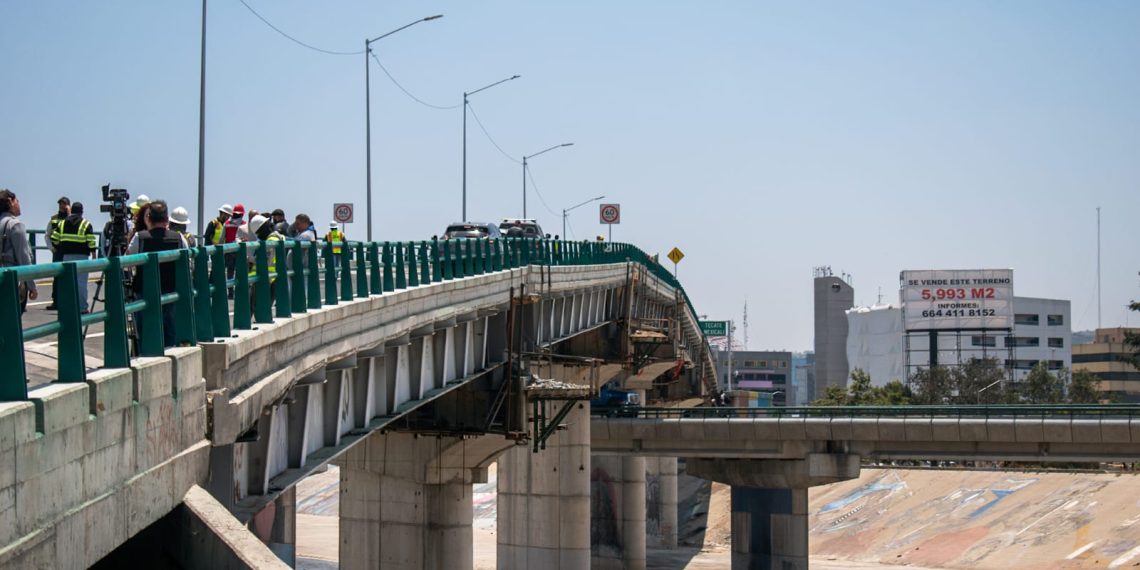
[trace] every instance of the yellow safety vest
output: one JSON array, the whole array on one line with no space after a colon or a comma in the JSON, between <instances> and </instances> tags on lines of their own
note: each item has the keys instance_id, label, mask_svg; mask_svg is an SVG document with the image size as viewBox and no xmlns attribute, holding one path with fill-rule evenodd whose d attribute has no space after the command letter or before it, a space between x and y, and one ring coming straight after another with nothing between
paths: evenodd
<instances>
[{"instance_id":1,"label":"yellow safety vest","mask_svg":"<svg viewBox=\"0 0 1140 570\"><path fill-rule=\"evenodd\" d=\"M214 223L214 230L211 241L211 244L216 245L223 243L223 232L225 223L215 218Z\"/></svg>"},{"instance_id":2,"label":"yellow safety vest","mask_svg":"<svg viewBox=\"0 0 1140 570\"><path fill-rule=\"evenodd\" d=\"M278 234L274 233L269 236L261 246L266 248L268 272L271 284L276 280L276 248L269 242L279 241L282 239ZM256 261L249 263L250 268L249 273L250 277L256 276Z\"/></svg>"},{"instance_id":3,"label":"yellow safety vest","mask_svg":"<svg viewBox=\"0 0 1140 570\"><path fill-rule=\"evenodd\" d=\"M87 233L91 226L90 222L86 219L82 220L75 233L65 233L64 230L66 219L61 219L56 226L56 230L52 236L53 241L58 245L64 243L74 243L85 244L90 249L96 248L96 237L94 233Z\"/></svg>"},{"instance_id":4,"label":"yellow safety vest","mask_svg":"<svg viewBox=\"0 0 1140 570\"><path fill-rule=\"evenodd\" d=\"M341 244L345 241L345 237L344 233L338 230L330 230L325 238L327 242L333 243L332 250L334 254L340 254L342 250Z\"/></svg>"}]
</instances>

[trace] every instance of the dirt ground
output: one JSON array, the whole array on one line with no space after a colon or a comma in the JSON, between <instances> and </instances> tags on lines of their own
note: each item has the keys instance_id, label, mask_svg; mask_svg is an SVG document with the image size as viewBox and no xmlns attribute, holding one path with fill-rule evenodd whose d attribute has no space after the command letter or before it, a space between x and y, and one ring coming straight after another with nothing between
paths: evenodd
<instances>
[{"instance_id":1,"label":"dirt ground","mask_svg":"<svg viewBox=\"0 0 1140 570\"><path fill-rule=\"evenodd\" d=\"M865 469L859 479L811 489L809 526L812 568L825 570L954 569L1122 568L1140 565L1140 476L1111 474ZM678 494L685 519L680 521L678 550L648 549L648 568L662 570L727 568L730 564L730 487L681 476ZM335 467L303 481L298 490L298 569L323 570L335 569L338 552L338 473ZM495 503L495 475L492 470L489 482L474 487L474 567L488 570L496 568Z\"/></svg>"}]
</instances>

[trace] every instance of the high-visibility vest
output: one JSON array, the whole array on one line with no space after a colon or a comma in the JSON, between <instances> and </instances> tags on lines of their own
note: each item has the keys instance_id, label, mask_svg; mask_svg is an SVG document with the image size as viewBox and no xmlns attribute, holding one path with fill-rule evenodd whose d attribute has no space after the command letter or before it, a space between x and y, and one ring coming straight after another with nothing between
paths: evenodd
<instances>
[{"instance_id":1,"label":"high-visibility vest","mask_svg":"<svg viewBox=\"0 0 1140 570\"><path fill-rule=\"evenodd\" d=\"M326 236L325 240L333 244L332 250L334 254L340 254L342 250L341 244L345 241L345 237L344 233L338 230L330 230Z\"/></svg>"},{"instance_id":2,"label":"high-visibility vest","mask_svg":"<svg viewBox=\"0 0 1140 570\"><path fill-rule=\"evenodd\" d=\"M96 246L96 236L91 230L91 225L89 221L85 219L82 220L76 229L75 233L66 233L64 230L67 219L62 219L57 223L56 230L51 237L57 246L66 243L73 243L84 244L88 250L93 250Z\"/></svg>"},{"instance_id":3,"label":"high-visibility vest","mask_svg":"<svg viewBox=\"0 0 1140 570\"><path fill-rule=\"evenodd\" d=\"M214 229L213 234L211 237L211 244L216 245L223 243L223 232L225 224L219 220L215 219L213 222Z\"/></svg>"},{"instance_id":4,"label":"high-visibility vest","mask_svg":"<svg viewBox=\"0 0 1140 570\"><path fill-rule=\"evenodd\" d=\"M271 284L276 280L276 247L271 242L279 241L283 239L278 233L271 233L261 245L266 248L268 272ZM249 273L250 277L256 276L256 261L252 261L248 264L250 268Z\"/></svg>"}]
</instances>

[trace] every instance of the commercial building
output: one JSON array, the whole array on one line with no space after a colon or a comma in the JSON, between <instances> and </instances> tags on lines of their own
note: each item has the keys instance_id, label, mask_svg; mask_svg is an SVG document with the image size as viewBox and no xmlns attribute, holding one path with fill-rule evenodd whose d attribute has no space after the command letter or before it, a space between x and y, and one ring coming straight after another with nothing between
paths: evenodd
<instances>
[{"instance_id":1,"label":"commercial building","mask_svg":"<svg viewBox=\"0 0 1140 570\"><path fill-rule=\"evenodd\" d=\"M1099 390L1117 395L1122 402L1140 402L1140 370L1132 364L1133 350L1124 344L1126 333L1140 334L1140 328L1117 328L1098 328L1091 343L1073 345L1072 366L1073 371L1081 370L1095 374L1101 379Z\"/></svg>"},{"instance_id":2,"label":"commercial building","mask_svg":"<svg viewBox=\"0 0 1140 570\"><path fill-rule=\"evenodd\" d=\"M849 331L846 344L847 358L852 369L860 368L868 372L874 385L883 385L894 379L903 380L919 368L929 367L932 359L943 365L955 365L973 358L996 358L1010 371L1012 380L1021 380L1040 362L1044 361L1050 370L1073 367L1073 348L1071 344L1070 301L1025 297L1013 297L1013 328L1011 333L996 333L941 331L936 335L937 347L932 355L930 333L910 334L905 331L902 308L895 304L879 305L853 309L846 312Z\"/></svg>"},{"instance_id":3,"label":"commercial building","mask_svg":"<svg viewBox=\"0 0 1140 570\"><path fill-rule=\"evenodd\" d=\"M788 399L789 405L800 406L809 404L812 400L808 387L814 385L814 354L811 350L806 352L793 354L793 367L792 382L793 388L792 392L794 396Z\"/></svg>"},{"instance_id":4,"label":"commercial building","mask_svg":"<svg viewBox=\"0 0 1140 570\"><path fill-rule=\"evenodd\" d=\"M848 280L832 274L829 267L819 267L814 270L814 348L815 358L814 381L809 388L810 399L814 400L822 397L830 385L846 386L849 370L847 353L848 323L846 312L854 306L854 291Z\"/></svg>"},{"instance_id":5,"label":"commercial building","mask_svg":"<svg viewBox=\"0 0 1140 570\"><path fill-rule=\"evenodd\" d=\"M729 368L729 352L720 350L714 354L718 376L722 386L730 387L734 390L750 391L771 394L771 404L775 406L785 406L791 396L792 353L787 351L732 351L731 382Z\"/></svg>"}]
</instances>

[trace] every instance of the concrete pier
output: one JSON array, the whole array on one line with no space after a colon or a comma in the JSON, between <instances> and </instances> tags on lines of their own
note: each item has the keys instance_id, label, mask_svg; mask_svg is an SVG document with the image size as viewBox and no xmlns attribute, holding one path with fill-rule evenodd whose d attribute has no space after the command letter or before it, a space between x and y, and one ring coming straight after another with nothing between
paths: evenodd
<instances>
[{"instance_id":1,"label":"concrete pier","mask_svg":"<svg viewBox=\"0 0 1140 570\"><path fill-rule=\"evenodd\" d=\"M594 456L591 477L591 568L599 569L641 570L646 567L646 458L634 456Z\"/></svg>"},{"instance_id":2,"label":"concrete pier","mask_svg":"<svg viewBox=\"0 0 1140 570\"><path fill-rule=\"evenodd\" d=\"M497 521L498 529L497 565L503 569L521 569L534 568L576 570L590 567L590 475L591 471L589 402L571 404L576 407L564 420L565 430L558 431L547 442L545 449L533 454L530 447L518 447L504 454L499 460Z\"/></svg>"},{"instance_id":3,"label":"concrete pier","mask_svg":"<svg viewBox=\"0 0 1140 570\"><path fill-rule=\"evenodd\" d=\"M340 566L344 569L416 569L445 570L473 567L473 513L471 484L486 481L486 466L514 442L491 436L467 439L452 437L421 437L405 433L377 433L350 449L336 462L341 466L340 541Z\"/></svg>"},{"instance_id":4,"label":"concrete pier","mask_svg":"<svg viewBox=\"0 0 1140 570\"><path fill-rule=\"evenodd\" d=\"M676 549L678 538L678 476L677 457L647 457L646 462L646 475L647 541L651 544L668 549Z\"/></svg>"}]
</instances>

